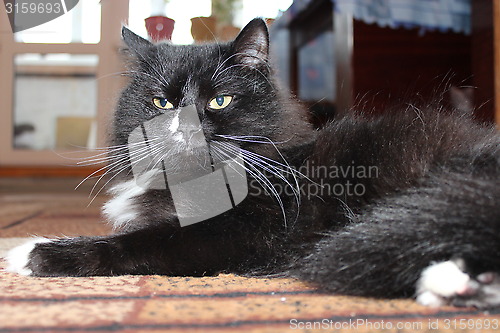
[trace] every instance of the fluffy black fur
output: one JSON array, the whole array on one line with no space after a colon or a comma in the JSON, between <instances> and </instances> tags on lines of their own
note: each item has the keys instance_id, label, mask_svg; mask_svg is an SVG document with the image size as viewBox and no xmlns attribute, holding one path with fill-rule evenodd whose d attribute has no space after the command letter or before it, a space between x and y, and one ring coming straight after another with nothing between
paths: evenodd
<instances>
[{"instance_id":1,"label":"fluffy black fur","mask_svg":"<svg viewBox=\"0 0 500 333\"><path fill-rule=\"evenodd\" d=\"M477 124L466 115L440 110L431 106L418 108L411 106L370 120L356 113L350 113L330 123L320 131L313 130L307 119L307 111L280 92L268 60L268 35L264 21L256 19L248 24L234 42L223 44L177 46L166 43L151 44L124 28L123 37L128 47L131 78L118 103L111 141L110 162L119 162L131 130L160 113L151 102L154 97L165 97L177 107L196 104L207 140L231 142L256 155L245 160L248 171L273 169L275 173L265 173L272 185L287 186L285 180L275 174L285 170L288 183L303 188L301 197L281 193L284 211L275 196L250 186L250 195L236 208L209 220L186 227L180 228L168 190L151 190L133 198L129 204L135 207L139 217L120 226L115 234L101 237L79 237L38 244L31 253L27 267L37 276L151 274L203 276L226 272L250 275L277 274L299 277L329 291L347 294L383 297L413 296L421 271L432 263L459 257L466 260L473 276L486 271L500 272L500 204L500 136L493 126ZM109 170L115 185L133 180L130 165L117 163L120 167ZM206 107L209 100L220 93L234 96L233 102L224 110L212 110ZM496 306L500 301L497 296L486 300L456 301L456 305ZM314 173L325 166L340 171L335 174ZM372 166L372 174L342 172L357 167L359 172ZM335 186L343 193L327 191ZM357 193L345 193L357 186Z\"/></svg>"}]
</instances>

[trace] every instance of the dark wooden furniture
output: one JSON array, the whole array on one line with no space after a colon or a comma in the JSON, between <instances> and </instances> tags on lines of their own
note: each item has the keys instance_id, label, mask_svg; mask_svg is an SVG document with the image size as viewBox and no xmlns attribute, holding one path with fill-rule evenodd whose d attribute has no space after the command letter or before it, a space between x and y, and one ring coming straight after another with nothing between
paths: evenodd
<instances>
[{"instance_id":1,"label":"dark wooden furniture","mask_svg":"<svg viewBox=\"0 0 500 333\"><path fill-rule=\"evenodd\" d=\"M279 22L276 29L287 29L289 33L289 45L279 46L289 48L289 88L293 94L300 95L299 63L298 58L301 49L317 36L326 31L333 31L334 56L332 60L335 64L336 98L333 103L325 103L319 100L305 100L315 112L318 126L336 113L348 112L353 107L362 109L366 112L376 113L393 106L411 103L424 103L438 97L451 85L476 87L474 94L477 118L493 122L495 117L493 85L493 4L489 0L473 0L472 34L468 35L450 32L427 31L423 32L418 29L401 29L382 28L375 24L370 25L334 11L332 0L313 0L300 13L285 22ZM445 101L449 96L444 92Z\"/></svg>"}]
</instances>

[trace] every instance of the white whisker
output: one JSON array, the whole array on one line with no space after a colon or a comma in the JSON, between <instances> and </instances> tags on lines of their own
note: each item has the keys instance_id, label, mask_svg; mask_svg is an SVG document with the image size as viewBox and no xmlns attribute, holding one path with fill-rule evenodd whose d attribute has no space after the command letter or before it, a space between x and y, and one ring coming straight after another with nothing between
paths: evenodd
<instances>
[{"instance_id":1,"label":"white whisker","mask_svg":"<svg viewBox=\"0 0 500 333\"><path fill-rule=\"evenodd\" d=\"M276 199L281 209L284 220L285 229L287 227L287 220L283 202L277 191L267 177L256 167L250 163L248 165L252 170L246 167L245 163L241 163L234 161L239 165L243 167L250 175L260 183L266 185L262 187L265 189L267 188ZM218 147L214 145L214 150L217 150L221 154L227 158L231 159L232 156L223 151Z\"/></svg>"}]
</instances>

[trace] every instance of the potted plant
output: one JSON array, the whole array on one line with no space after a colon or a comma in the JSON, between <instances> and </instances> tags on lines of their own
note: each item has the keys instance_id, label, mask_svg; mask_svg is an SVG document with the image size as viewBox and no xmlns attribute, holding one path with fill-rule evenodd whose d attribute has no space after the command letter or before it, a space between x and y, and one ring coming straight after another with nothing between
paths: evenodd
<instances>
[{"instance_id":1,"label":"potted plant","mask_svg":"<svg viewBox=\"0 0 500 333\"><path fill-rule=\"evenodd\" d=\"M216 29L217 21L213 15L209 17L195 17L191 18L191 33L195 42L197 43L201 43L213 40L216 38L216 33L217 33Z\"/></svg>"},{"instance_id":2,"label":"potted plant","mask_svg":"<svg viewBox=\"0 0 500 333\"><path fill-rule=\"evenodd\" d=\"M149 36L152 41L157 42L161 40L171 40L172 34L174 27L175 21L172 19L164 16L165 11L165 7L169 0L152 0L152 16L145 19L146 28Z\"/></svg>"},{"instance_id":3,"label":"potted plant","mask_svg":"<svg viewBox=\"0 0 500 333\"><path fill-rule=\"evenodd\" d=\"M238 33L240 29L233 25L234 17L236 12L241 9L241 0L212 0L212 16L216 17L217 21L217 31L218 39L225 41L233 39Z\"/></svg>"}]
</instances>

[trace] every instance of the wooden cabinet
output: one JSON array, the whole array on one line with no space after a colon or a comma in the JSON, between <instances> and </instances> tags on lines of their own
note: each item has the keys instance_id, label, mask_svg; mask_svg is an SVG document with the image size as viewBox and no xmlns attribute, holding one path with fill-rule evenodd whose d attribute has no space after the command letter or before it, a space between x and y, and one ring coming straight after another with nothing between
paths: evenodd
<instances>
[{"instance_id":1,"label":"wooden cabinet","mask_svg":"<svg viewBox=\"0 0 500 333\"><path fill-rule=\"evenodd\" d=\"M302 99L312 107L318 126L336 114L348 111L354 107L370 113L382 112L387 108L415 103L426 103L442 95L446 104L448 98L447 89L451 86L463 87L474 86L474 101L476 115L480 120L493 121L495 117L493 86L493 5L491 1L473 1L472 14L472 35L450 32L428 31L424 32L417 28L411 29L401 29L382 28L375 24L367 24L335 11L331 0L311 0L307 6L293 16L285 14L272 30L271 37L284 30L289 34L288 42L274 47L288 50L288 68L285 74L287 85L292 93ZM333 51L329 66L320 66L314 70L320 73L334 76L333 99L314 96L310 98L302 93L304 80L300 77L305 71L301 57L303 50L325 32L331 32L332 36L331 40Z\"/></svg>"}]
</instances>

